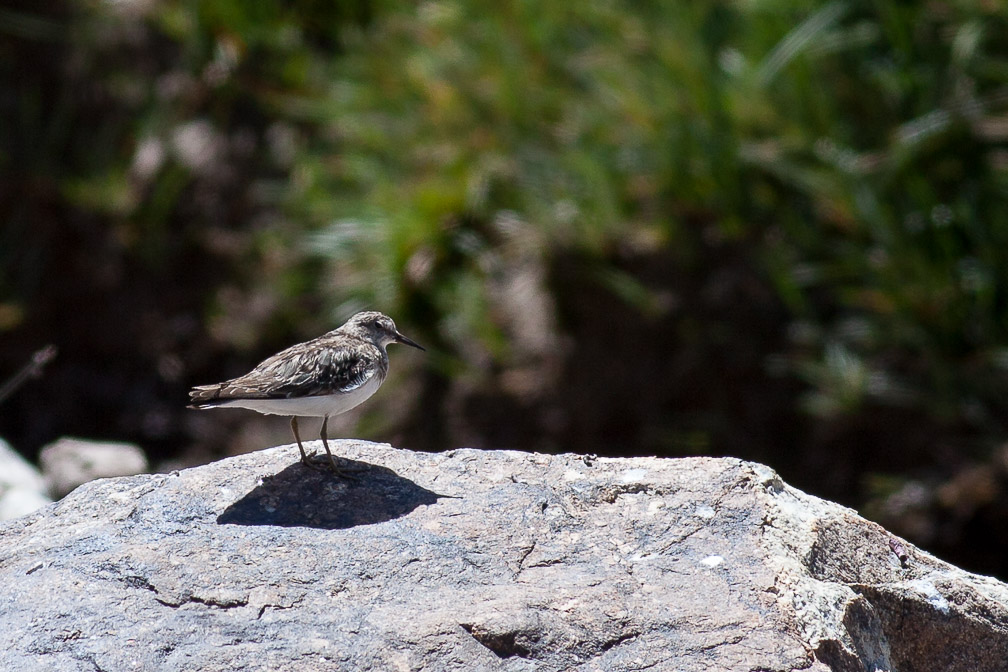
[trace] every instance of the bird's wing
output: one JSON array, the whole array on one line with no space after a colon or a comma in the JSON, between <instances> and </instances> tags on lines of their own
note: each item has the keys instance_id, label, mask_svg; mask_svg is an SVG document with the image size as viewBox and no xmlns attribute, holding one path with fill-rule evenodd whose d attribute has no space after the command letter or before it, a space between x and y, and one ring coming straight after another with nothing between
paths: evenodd
<instances>
[{"instance_id":1,"label":"bird's wing","mask_svg":"<svg viewBox=\"0 0 1008 672\"><path fill-rule=\"evenodd\" d=\"M375 365L375 356L363 349L355 349L320 347L304 347L300 344L266 359L248 374L214 386L197 387L191 394L194 402L202 403L232 399L255 399L292 398L349 392L363 385L373 376L378 374L379 367Z\"/></svg>"}]
</instances>

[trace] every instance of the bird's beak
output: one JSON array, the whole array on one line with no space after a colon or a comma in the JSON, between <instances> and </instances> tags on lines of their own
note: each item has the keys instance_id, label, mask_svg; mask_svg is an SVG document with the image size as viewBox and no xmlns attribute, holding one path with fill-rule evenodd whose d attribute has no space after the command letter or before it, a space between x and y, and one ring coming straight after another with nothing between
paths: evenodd
<instances>
[{"instance_id":1,"label":"bird's beak","mask_svg":"<svg viewBox=\"0 0 1008 672\"><path fill-rule=\"evenodd\" d=\"M425 351L425 348L420 345L402 334L396 330L396 337L395 342L402 343L408 345L421 350L421 351Z\"/></svg>"}]
</instances>

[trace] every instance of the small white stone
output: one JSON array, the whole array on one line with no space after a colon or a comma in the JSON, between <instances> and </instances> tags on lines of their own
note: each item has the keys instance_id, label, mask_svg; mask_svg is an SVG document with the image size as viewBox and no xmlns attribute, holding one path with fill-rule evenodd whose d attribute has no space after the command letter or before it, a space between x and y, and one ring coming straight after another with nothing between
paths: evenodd
<instances>
[{"instance_id":1,"label":"small white stone","mask_svg":"<svg viewBox=\"0 0 1008 672\"><path fill-rule=\"evenodd\" d=\"M63 437L43 448L40 455L40 464L51 494L60 498L80 485L99 478L136 475L148 471L149 466L143 451L136 445L120 442L96 441L67 437Z\"/></svg>"},{"instance_id":2,"label":"small white stone","mask_svg":"<svg viewBox=\"0 0 1008 672\"><path fill-rule=\"evenodd\" d=\"M45 494L45 483L40 473L0 438L0 520L7 520L27 514L53 501Z\"/></svg>"}]
</instances>

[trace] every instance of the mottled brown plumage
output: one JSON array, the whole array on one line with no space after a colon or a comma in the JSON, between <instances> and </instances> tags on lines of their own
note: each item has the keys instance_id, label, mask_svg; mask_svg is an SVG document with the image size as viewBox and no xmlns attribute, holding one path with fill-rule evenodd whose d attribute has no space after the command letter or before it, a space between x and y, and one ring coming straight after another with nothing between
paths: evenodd
<instances>
[{"instance_id":1,"label":"mottled brown plumage","mask_svg":"<svg viewBox=\"0 0 1008 672\"><path fill-rule=\"evenodd\" d=\"M327 441L326 431L328 418L351 409L373 395L388 374L387 345L394 342L402 343L424 350L421 346L399 333L392 319L378 312L362 312L353 316L341 327L313 340L292 346L263 361L247 374L221 383L196 387L189 393L193 408L241 407L267 414L290 415L292 429L305 464L310 464L298 434L297 415L323 417L321 437L332 467L338 470Z\"/></svg>"}]
</instances>

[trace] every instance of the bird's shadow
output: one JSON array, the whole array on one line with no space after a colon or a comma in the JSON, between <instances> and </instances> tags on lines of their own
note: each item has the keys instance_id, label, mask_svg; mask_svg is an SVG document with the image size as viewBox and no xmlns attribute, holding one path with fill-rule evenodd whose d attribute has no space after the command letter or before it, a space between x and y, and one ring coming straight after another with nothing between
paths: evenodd
<instances>
[{"instance_id":1,"label":"bird's shadow","mask_svg":"<svg viewBox=\"0 0 1008 672\"><path fill-rule=\"evenodd\" d=\"M430 491L384 467L343 458L343 466L352 471L350 477L339 476L327 470L309 468L298 461L275 475L264 477L259 485L231 505L218 516L217 523L256 526L307 527L334 530L382 522L405 515L420 506L434 504L442 496Z\"/></svg>"}]
</instances>

